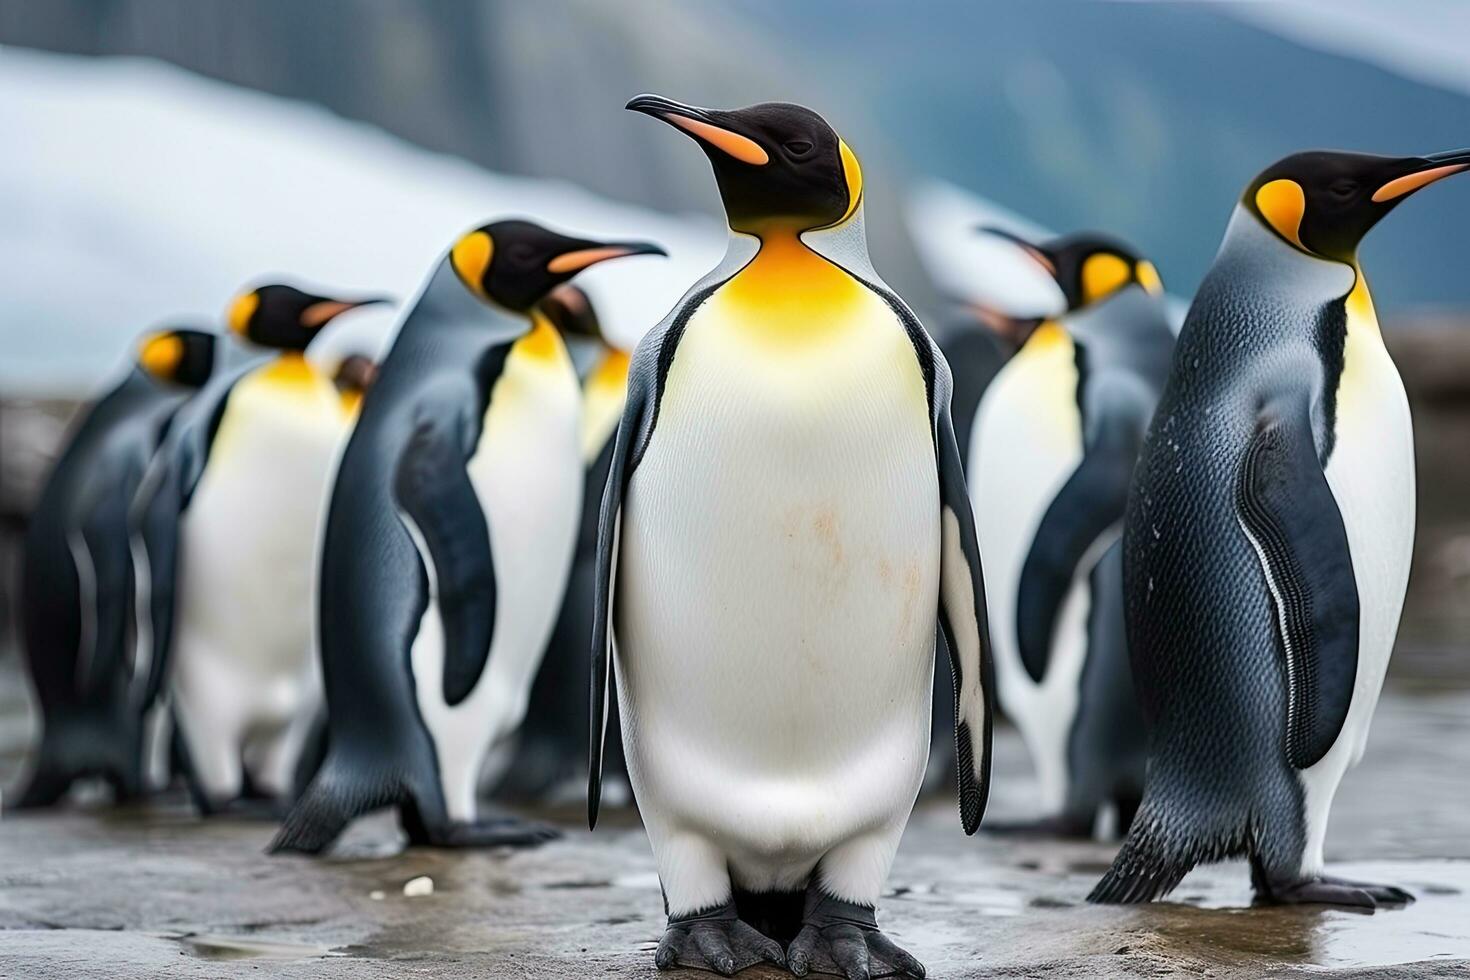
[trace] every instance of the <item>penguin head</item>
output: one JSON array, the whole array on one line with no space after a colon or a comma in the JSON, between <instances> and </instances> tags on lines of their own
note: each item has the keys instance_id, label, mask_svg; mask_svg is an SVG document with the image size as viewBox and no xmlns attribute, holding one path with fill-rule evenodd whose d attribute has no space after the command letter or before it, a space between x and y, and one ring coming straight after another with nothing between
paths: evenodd
<instances>
[{"instance_id":1,"label":"penguin head","mask_svg":"<svg viewBox=\"0 0 1470 980\"><path fill-rule=\"evenodd\" d=\"M480 299L520 314L528 314L547 294L585 268L607 260L632 255L668 255L659 245L638 241L598 241L562 235L529 221L515 219L492 222L466 234L451 249L450 262L463 284Z\"/></svg>"},{"instance_id":2,"label":"penguin head","mask_svg":"<svg viewBox=\"0 0 1470 980\"><path fill-rule=\"evenodd\" d=\"M763 103L736 110L712 110L686 105L653 94L633 98L625 108L648 114L678 128L694 139L709 156L732 230L758 234L765 229L783 227L799 231L835 225L854 215L861 201L863 183L860 165L853 152L822 117L806 107L788 103Z\"/></svg>"},{"instance_id":3,"label":"penguin head","mask_svg":"<svg viewBox=\"0 0 1470 980\"><path fill-rule=\"evenodd\" d=\"M1115 238L1098 232L1080 232L1052 239L1042 243L1034 243L1003 229L982 226L981 231L1013 242L1047 271L1054 278L1062 292L1069 312L1103 301L1127 286L1136 284L1152 295L1161 295L1164 288L1155 266L1130 246Z\"/></svg>"},{"instance_id":4,"label":"penguin head","mask_svg":"<svg viewBox=\"0 0 1470 980\"><path fill-rule=\"evenodd\" d=\"M379 297L345 300L312 294L287 284L268 284L251 289L237 296L228 307L226 318L230 330L238 336L256 345L291 351L303 351L327 323L344 312L366 305L389 302L386 298Z\"/></svg>"},{"instance_id":5,"label":"penguin head","mask_svg":"<svg viewBox=\"0 0 1470 980\"><path fill-rule=\"evenodd\" d=\"M553 289L540 303L539 308L564 337L575 337L601 341L605 341L595 309L585 291L573 284L565 283Z\"/></svg>"},{"instance_id":6,"label":"penguin head","mask_svg":"<svg viewBox=\"0 0 1470 980\"><path fill-rule=\"evenodd\" d=\"M1393 157L1334 151L1310 151L1290 155L1267 168L1248 186L1240 202L1268 228L1293 247L1318 257L1355 264L1358 244L1366 233L1385 215L1415 191L1438 180L1470 168L1470 148L1420 157Z\"/></svg>"},{"instance_id":7,"label":"penguin head","mask_svg":"<svg viewBox=\"0 0 1470 980\"><path fill-rule=\"evenodd\" d=\"M211 375L215 362L217 337L214 333L195 329L180 328L147 333L138 343L137 365L151 377L160 381L195 388L202 386Z\"/></svg>"}]
</instances>

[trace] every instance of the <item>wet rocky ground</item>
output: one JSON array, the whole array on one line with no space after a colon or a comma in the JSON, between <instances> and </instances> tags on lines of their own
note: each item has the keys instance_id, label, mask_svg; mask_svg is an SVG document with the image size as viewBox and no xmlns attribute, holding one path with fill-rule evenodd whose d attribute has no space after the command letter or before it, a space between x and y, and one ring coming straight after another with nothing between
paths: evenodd
<instances>
[{"instance_id":1,"label":"wet rocky ground","mask_svg":"<svg viewBox=\"0 0 1470 980\"><path fill-rule=\"evenodd\" d=\"M649 847L633 812L610 813L595 834L585 831L579 807L539 815L564 825L566 837L534 851L453 852L403 848L393 820L382 814L358 824L328 859L265 856L272 825L237 819L197 820L179 799L121 811L82 804L50 815L6 815L0 822L0 978L398 978L655 976L651 952L663 926L660 896ZM1342 786L1327 850L1334 873L1406 885L1420 900L1405 910L1366 915L1316 908L1250 908L1246 868L1238 863L1204 868L1189 876L1169 903L1126 909L1087 906L1083 899L1111 857L1112 846L963 837L948 798L921 802L894 866L879 921L939 977L1470 977L1470 687L1458 674L1429 683L1394 682L1380 708L1367 758ZM1035 788L1015 733L1002 728L998 738L993 819L1024 818ZM13 780L30 726L13 671L0 673L0 777ZM404 884L423 876L433 880L433 894L407 897ZM752 969L742 977L783 976Z\"/></svg>"}]
</instances>

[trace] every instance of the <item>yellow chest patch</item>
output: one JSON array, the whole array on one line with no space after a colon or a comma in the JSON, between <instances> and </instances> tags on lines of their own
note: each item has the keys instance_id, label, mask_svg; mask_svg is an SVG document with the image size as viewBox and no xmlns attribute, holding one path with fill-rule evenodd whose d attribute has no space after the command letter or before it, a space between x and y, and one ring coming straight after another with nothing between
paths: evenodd
<instances>
[{"instance_id":1,"label":"yellow chest patch","mask_svg":"<svg viewBox=\"0 0 1470 980\"><path fill-rule=\"evenodd\" d=\"M581 435L581 443L584 462L590 464L597 456L619 422L625 400L630 358L627 353L616 349L608 351L586 378L583 389L583 405Z\"/></svg>"},{"instance_id":2,"label":"yellow chest patch","mask_svg":"<svg viewBox=\"0 0 1470 980\"><path fill-rule=\"evenodd\" d=\"M1044 431L1047 444L1074 452L1081 442L1081 420L1077 402L1078 376L1074 343L1064 328L1052 321L1045 321L1035 329L1026 342L992 383L996 404L1017 405L1015 411L1027 414L1031 424ZM993 396L987 391L986 400L991 401Z\"/></svg>"},{"instance_id":3,"label":"yellow chest patch","mask_svg":"<svg viewBox=\"0 0 1470 980\"><path fill-rule=\"evenodd\" d=\"M533 329L514 343L509 351L501 374L495 383L487 414L505 418L533 418L544 410L547 403L576 405L579 394L575 368L559 332L538 313L533 315Z\"/></svg>"},{"instance_id":4,"label":"yellow chest patch","mask_svg":"<svg viewBox=\"0 0 1470 980\"><path fill-rule=\"evenodd\" d=\"M875 293L802 243L795 234L783 232L766 237L753 260L707 301L711 311L722 319L740 323L751 339L783 346L829 341L847 325L877 315L893 321L893 314Z\"/></svg>"},{"instance_id":5,"label":"yellow chest patch","mask_svg":"<svg viewBox=\"0 0 1470 980\"><path fill-rule=\"evenodd\" d=\"M1339 428L1353 425L1360 413L1373 411L1381 397L1397 397L1396 392L1402 389L1396 371L1384 344L1374 305L1364 275L1358 270L1356 283L1346 299L1346 334L1343 366L1337 390ZM1391 382L1386 374L1393 374Z\"/></svg>"},{"instance_id":6,"label":"yellow chest patch","mask_svg":"<svg viewBox=\"0 0 1470 980\"><path fill-rule=\"evenodd\" d=\"M244 376L232 390L214 442L212 457L217 460L238 448L263 445L279 448L298 439L311 446L323 440L329 444L344 431L351 417L343 406L341 397L334 384L301 355L291 353L282 355Z\"/></svg>"},{"instance_id":7,"label":"yellow chest patch","mask_svg":"<svg viewBox=\"0 0 1470 980\"><path fill-rule=\"evenodd\" d=\"M823 415L851 399L897 399L886 404L911 407L917 420L928 421L928 403L925 385L912 342L899 319L882 297L791 237L768 241L749 264L696 311L680 341L667 382L665 399L703 404L718 390L748 406L756 402L785 414L785 418Z\"/></svg>"}]
</instances>

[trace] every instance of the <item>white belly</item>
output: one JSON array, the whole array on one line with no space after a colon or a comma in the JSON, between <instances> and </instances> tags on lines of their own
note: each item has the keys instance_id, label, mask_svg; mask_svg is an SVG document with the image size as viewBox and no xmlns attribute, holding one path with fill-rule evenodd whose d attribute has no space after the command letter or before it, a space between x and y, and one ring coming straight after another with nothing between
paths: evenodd
<instances>
[{"instance_id":1,"label":"white belly","mask_svg":"<svg viewBox=\"0 0 1470 980\"><path fill-rule=\"evenodd\" d=\"M670 837L688 831L724 850L736 880L750 887L794 887L828 849L855 834L892 828L894 844L915 798L926 762L940 555L939 493L926 397L911 343L884 310L841 331L841 342L770 350L729 321L700 310L680 343L648 450L631 480L623 508L615 617L618 685L630 775L656 855Z\"/></svg>"},{"instance_id":2,"label":"white belly","mask_svg":"<svg viewBox=\"0 0 1470 980\"><path fill-rule=\"evenodd\" d=\"M1339 386L1335 448L1324 472L1342 516L1349 541L1360 604L1359 656L1353 698L1340 736L1323 759L1301 774L1307 810L1306 872L1320 868L1329 808L1343 773L1361 757L1395 640L1410 571L1415 523L1415 467L1412 425L1407 399L1398 373L1374 326L1349 325L1344 372Z\"/></svg>"},{"instance_id":3,"label":"white belly","mask_svg":"<svg viewBox=\"0 0 1470 980\"><path fill-rule=\"evenodd\" d=\"M1019 730L1036 767L1041 787L1043 809L1050 814L1062 808L1068 782L1067 743L1079 696L1079 680L1085 657L1090 565L1083 561L1061 608L1046 673L1041 684L1032 681L1021 661L1016 631L1017 602L1022 570L1035 534L1051 502L1083 457L1074 347L1058 327L1044 327L993 380L982 400L973 430L968 473L985 580L997 689L1001 707ZM1102 551L1094 549L1089 558L1095 561Z\"/></svg>"},{"instance_id":4,"label":"white belly","mask_svg":"<svg viewBox=\"0 0 1470 980\"><path fill-rule=\"evenodd\" d=\"M494 391L478 447L467 468L486 517L496 578L495 624L485 671L467 698L452 708L443 702L443 630L436 602L431 600L412 648L412 663L419 708L436 746L450 819L473 820L475 813L475 789L481 764L491 746L516 730L525 714L530 689L555 622L570 566L581 509L583 479L580 452L580 396L575 375L563 351L561 357L545 364L512 353Z\"/></svg>"},{"instance_id":5,"label":"white belly","mask_svg":"<svg viewBox=\"0 0 1470 980\"><path fill-rule=\"evenodd\" d=\"M335 391L326 379L283 386L250 376L235 387L213 444L207 466L182 521L173 684L182 710L206 725L224 703L242 723L281 724L317 709L322 699L320 673L312 642L314 560L329 471L349 425Z\"/></svg>"}]
</instances>

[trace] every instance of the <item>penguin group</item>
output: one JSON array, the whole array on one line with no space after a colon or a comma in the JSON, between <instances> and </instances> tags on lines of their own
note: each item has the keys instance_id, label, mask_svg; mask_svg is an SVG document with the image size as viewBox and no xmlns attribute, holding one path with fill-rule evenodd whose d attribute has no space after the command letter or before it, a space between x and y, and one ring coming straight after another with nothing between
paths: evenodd
<instances>
[{"instance_id":1,"label":"penguin group","mask_svg":"<svg viewBox=\"0 0 1470 980\"><path fill-rule=\"evenodd\" d=\"M1245 857L1259 901L1392 908L1414 900L1403 888L1327 875L1322 846L1335 791L1362 753L1403 607L1414 533L1414 451L1408 400L1380 333L1357 245L1409 194L1470 167L1470 151L1401 158L1318 151L1285 157L1247 184L1181 329L1172 328L1159 269L1134 245L1097 231L1037 239L980 227L1055 283L1056 304L1024 313L977 307L935 339L869 260L860 158L820 114L787 102L716 111L646 94L626 106L688 136L708 158L729 227L725 256L632 346L609 337L575 275L605 261L666 254L652 241L594 239L508 216L469 229L432 260L380 356L312 360L318 334L386 298L324 296L284 282L254 285L229 303L221 321L145 333L122 379L81 415L29 521L21 603L24 648L44 725L20 807L55 805L78 779L100 777L126 802L182 779L200 813L243 812L281 821L270 850L322 853L362 814L393 807L410 844L449 848L541 845L558 829L482 802L487 783L535 801L585 796L593 827L604 795L638 802L668 915L654 964L731 974L758 963L855 978L925 975L921 962L880 928L876 908L927 770L948 773L965 835L982 827L998 714L1018 728L1040 787L1033 819L989 832L1123 840L1091 901L1126 904L1162 898L1198 863Z\"/></svg>"}]
</instances>

